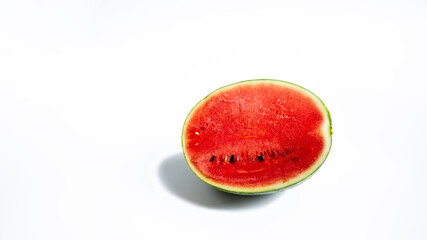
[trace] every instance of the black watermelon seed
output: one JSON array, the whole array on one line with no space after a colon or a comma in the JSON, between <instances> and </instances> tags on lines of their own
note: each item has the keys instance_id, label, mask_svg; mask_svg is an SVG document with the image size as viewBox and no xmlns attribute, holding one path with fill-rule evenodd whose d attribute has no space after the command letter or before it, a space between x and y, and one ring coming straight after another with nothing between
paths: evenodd
<instances>
[{"instance_id":1,"label":"black watermelon seed","mask_svg":"<svg viewBox=\"0 0 427 240\"><path fill-rule=\"evenodd\" d=\"M257 156L258 160L262 162L263 160L264 162L264 159L262 155L258 155L260 156Z\"/></svg>"},{"instance_id":2,"label":"black watermelon seed","mask_svg":"<svg viewBox=\"0 0 427 240\"><path fill-rule=\"evenodd\" d=\"M230 161L231 164L234 160L234 155L231 155L229 162Z\"/></svg>"},{"instance_id":3,"label":"black watermelon seed","mask_svg":"<svg viewBox=\"0 0 427 240\"><path fill-rule=\"evenodd\" d=\"M210 160L210 162L213 162L215 158L215 156L212 156Z\"/></svg>"}]
</instances>

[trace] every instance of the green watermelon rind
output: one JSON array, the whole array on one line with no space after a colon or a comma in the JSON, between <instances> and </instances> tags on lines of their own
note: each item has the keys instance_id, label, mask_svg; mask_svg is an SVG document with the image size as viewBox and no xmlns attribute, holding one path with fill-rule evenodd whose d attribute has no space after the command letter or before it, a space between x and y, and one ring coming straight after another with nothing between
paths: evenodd
<instances>
[{"instance_id":1,"label":"green watermelon rind","mask_svg":"<svg viewBox=\"0 0 427 240\"><path fill-rule=\"evenodd\" d=\"M309 90L303 87L293 83L286 81L274 79L251 79L237 82L223 86L210 93L202 99L195 105L193 107L185 119L182 131L181 138L181 144L183 151L184 157L188 166L197 177L204 182L209 185L221 191L241 195L261 195L279 192L283 191L296 186L304 182L309 178L323 165L329 154L332 146L332 136L333 132L331 115L329 111L323 102L319 97ZM316 98L322 105L328 117L329 123L329 147L324 157L319 165L313 170L308 174L298 181L288 185L282 186L278 188L274 188L268 189L264 191L239 191L227 189L226 187L217 185L211 182L207 181L197 174L196 170L192 167L185 153L184 139L184 135L185 127L187 120L192 113L195 108L202 102L213 94L218 92L225 88L238 84L250 82L261 82L263 81L278 82L286 84L292 85L308 93L312 96Z\"/></svg>"}]
</instances>

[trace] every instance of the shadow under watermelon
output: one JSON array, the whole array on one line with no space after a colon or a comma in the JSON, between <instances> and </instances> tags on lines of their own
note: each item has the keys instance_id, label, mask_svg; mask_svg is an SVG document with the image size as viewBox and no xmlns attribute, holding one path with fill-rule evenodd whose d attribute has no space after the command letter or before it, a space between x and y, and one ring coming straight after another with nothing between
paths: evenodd
<instances>
[{"instance_id":1,"label":"shadow under watermelon","mask_svg":"<svg viewBox=\"0 0 427 240\"><path fill-rule=\"evenodd\" d=\"M220 191L210 186L202 181L191 171L186 162L183 153L175 154L164 159L159 168L159 178L168 191L177 196L183 199L198 205L210 208L223 209L236 209L234 210L254 208L263 206L271 202L284 193L282 192L273 194L265 195L245 196L232 194Z\"/></svg>"}]
</instances>

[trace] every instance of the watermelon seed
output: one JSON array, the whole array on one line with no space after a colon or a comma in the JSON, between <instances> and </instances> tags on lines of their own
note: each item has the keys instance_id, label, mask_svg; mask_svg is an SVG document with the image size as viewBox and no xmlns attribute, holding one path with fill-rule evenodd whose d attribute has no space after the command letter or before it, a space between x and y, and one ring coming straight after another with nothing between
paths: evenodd
<instances>
[{"instance_id":1,"label":"watermelon seed","mask_svg":"<svg viewBox=\"0 0 427 240\"><path fill-rule=\"evenodd\" d=\"M233 163L234 159L234 155L231 155L230 160L229 159L230 163Z\"/></svg>"},{"instance_id":2,"label":"watermelon seed","mask_svg":"<svg viewBox=\"0 0 427 240\"><path fill-rule=\"evenodd\" d=\"M258 155L260 156L257 156L258 160L262 162L264 161L264 159L262 155Z\"/></svg>"},{"instance_id":3,"label":"watermelon seed","mask_svg":"<svg viewBox=\"0 0 427 240\"><path fill-rule=\"evenodd\" d=\"M215 156L212 156L210 160L210 162L213 162L215 158Z\"/></svg>"}]
</instances>

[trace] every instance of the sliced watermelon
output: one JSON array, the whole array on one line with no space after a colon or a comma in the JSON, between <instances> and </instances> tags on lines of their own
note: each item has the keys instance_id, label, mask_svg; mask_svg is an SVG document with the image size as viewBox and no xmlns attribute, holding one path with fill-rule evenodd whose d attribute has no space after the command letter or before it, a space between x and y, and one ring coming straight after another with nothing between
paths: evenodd
<instances>
[{"instance_id":1,"label":"sliced watermelon","mask_svg":"<svg viewBox=\"0 0 427 240\"><path fill-rule=\"evenodd\" d=\"M261 194L275 192L296 184L307 178L317 170L325 160L331 148L332 136L331 120L328 110L319 98L309 91L297 85L284 81L264 79L239 82L223 87L211 93L194 107L189 114L184 124L182 136L182 143L184 155L191 170L203 181L221 190L238 194Z\"/></svg>"}]
</instances>

